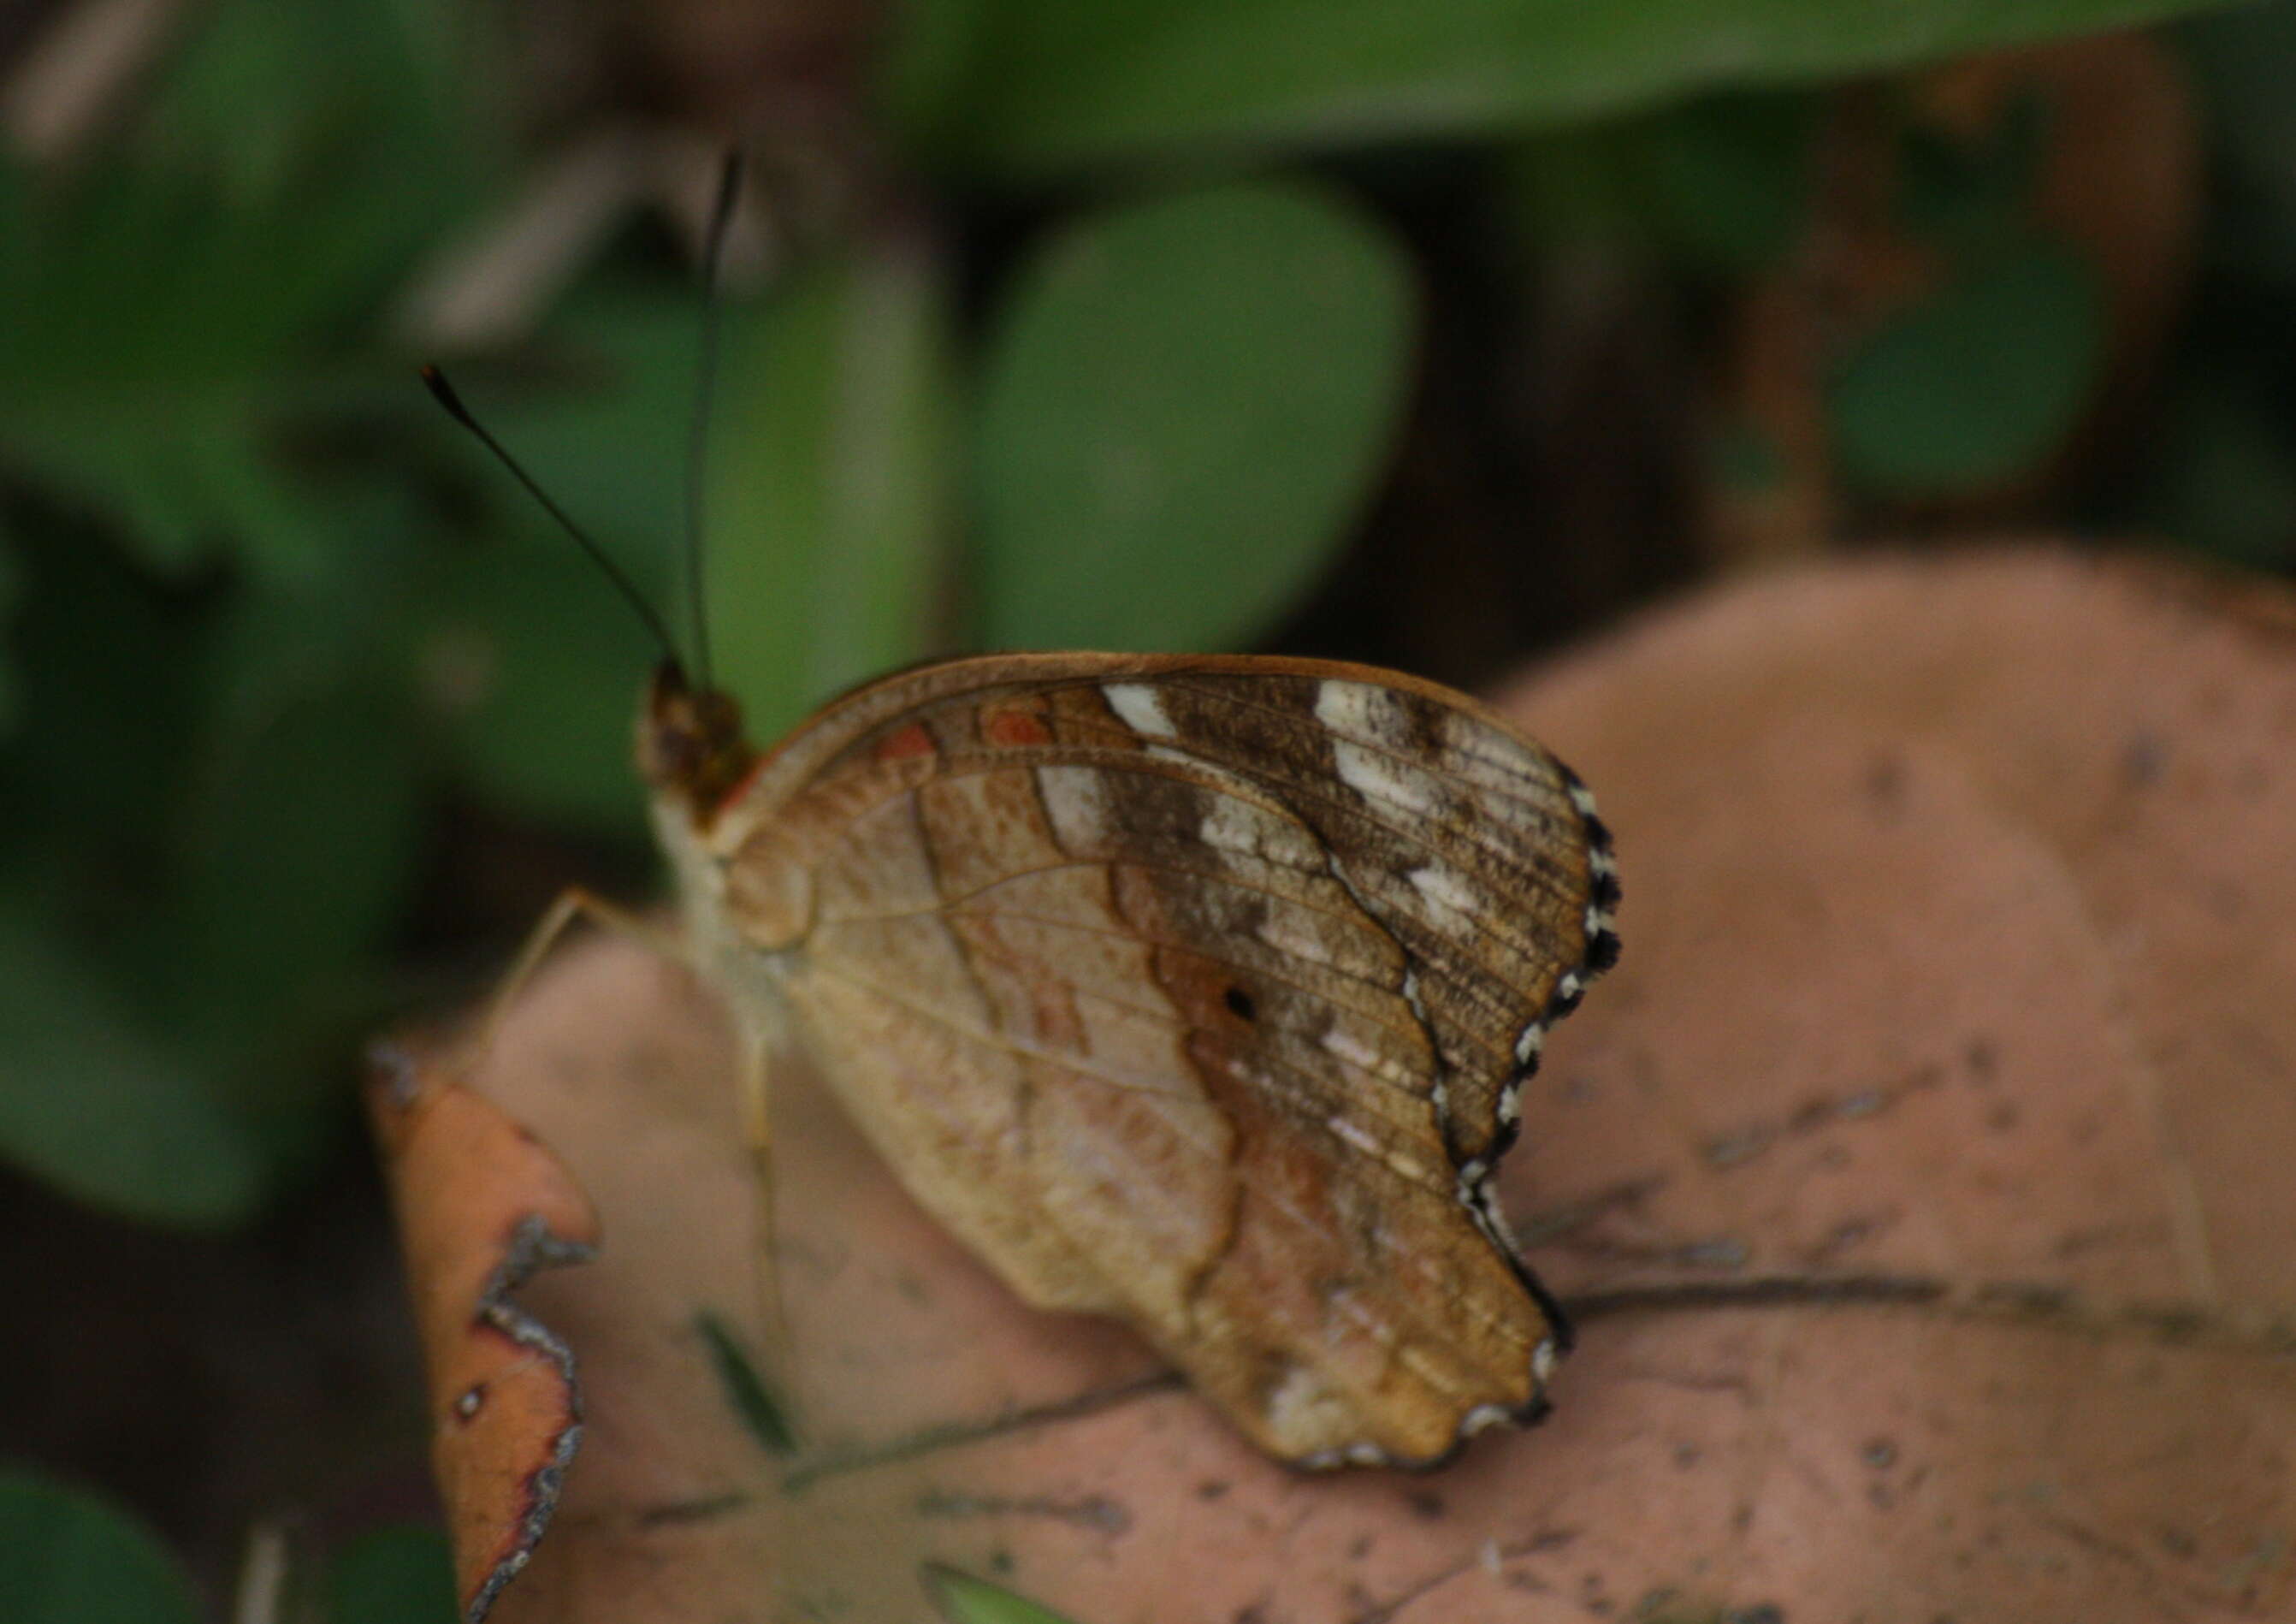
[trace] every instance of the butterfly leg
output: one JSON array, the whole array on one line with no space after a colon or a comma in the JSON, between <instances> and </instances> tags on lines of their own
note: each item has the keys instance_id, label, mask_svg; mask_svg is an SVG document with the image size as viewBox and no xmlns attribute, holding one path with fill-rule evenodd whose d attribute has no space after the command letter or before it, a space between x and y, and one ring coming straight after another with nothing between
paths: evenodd
<instances>
[{"instance_id":1,"label":"butterfly leg","mask_svg":"<svg viewBox=\"0 0 2296 1624\"><path fill-rule=\"evenodd\" d=\"M758 1273L768 1341L777 1356L787 1351L786 1324L779 1283L775 1189L773 1173L770 1103L770 1046L764 1034L751 1031L742 1034L739 1087L743 1137L753 1161L758 1194L757 1226Z\"/></svg>"},{"instance_id":2,"label":"butterfly leg","mask_svg":"<svg viewBox=\"0 0 2296 1624\"><path fill-rule=\"evenodd\" d=\"M634 939L664 957L680 963L688 962L685 943L676 933L578 885L563 890L533 928L511 967L496 986L466 1063L474 1070L480 1059L488 1054L510 1008L562 937L578 920L586 919L611 933Z\"/></svg>"},{"instance_id":3,"label":"butterfly leg","mask_svg":"<svg viewBox=\"0 0 2296 1624\"><path fill-rule=\"evenodd\" d=\"M776 1388L785 1398L793 1395L796 1364L781 1281L776 1212L777 1189L773 1169L770 1103L772 1044L764 1033L745 1030L741 1040L739 1093L744 1140L753 1161L757 1195L756 1225L756 1277L766 1364Z\"/></svg>"}]
</instances>

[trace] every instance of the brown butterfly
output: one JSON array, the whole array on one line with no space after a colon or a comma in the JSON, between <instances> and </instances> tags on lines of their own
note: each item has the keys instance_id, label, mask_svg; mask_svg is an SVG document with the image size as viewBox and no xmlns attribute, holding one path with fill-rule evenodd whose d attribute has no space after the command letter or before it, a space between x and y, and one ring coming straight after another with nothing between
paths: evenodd
<instances>
[{"instance_id":1,"label":"brown butterfly","mask_svg":"<svg viewBox=\"0 0 2296 1624\"><path fill-rule=\"evenodd\" d=\"M1536 1419L1567 1325L1513 1247L1490 1190L1546 1029L1617 957L1615 864L1589 794L1564 766L1478 701L1423 680L1360 666L1302 660L1064 653L999 655L929 665L882 679L830 706L762 756L742 738L735 704L664 666L641 710L637 750L660 837L676 867L691 952L737 1009L752 1059L750 1111L763 1138L765 1054L800 1047L914 1197L1033 1307L1125 1319L1260 1448L1298 1464L1431 1464L1491 1423Z\"/></svg>"},{"instance_id":2,"label":"brown butterfly","mask_svg":"<svg viewBox=\"0 0 2296 1624\"><path fill-rule=\"evenodd\" d=\"M1305 1466L1435 1463L1487 1425L1537 1418L1568 1324L1513 1249L1490 1187L1547 1029L1617 957L1615 863L1589 794L1565 766L1479 702L1431 683L1366 667L1303 660L1065 653L999 655L929 665L888 677L829 706L765 755L749 746L730 697L686 682L673 652L643 704L637 747L659 834L677 874L688 956L725 990L745 1038L751 1139L767 1146L766 1056L792 1044L807 1053L909 1193L1031 1306L1127 1320L1262 1449ZM596 561L668 652L675 640L629 579L425 368L426 382ZM722 170L704 263L713 269L736 196L739 162ZM505 989L514 988L580 901L572 895L545 922ZM692 513L690 586L701 581L699 513Z\"/></svg>"}]
</instances>

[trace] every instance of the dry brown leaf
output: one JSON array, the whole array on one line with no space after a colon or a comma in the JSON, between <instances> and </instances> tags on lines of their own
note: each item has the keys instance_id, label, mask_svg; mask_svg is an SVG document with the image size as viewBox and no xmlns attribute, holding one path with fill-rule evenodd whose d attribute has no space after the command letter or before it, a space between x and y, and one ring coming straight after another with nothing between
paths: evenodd
<instances>
[{"instance_id":1,"label":"dry brown leaf","mask_svg":"<svg viewBox=\"0 0 2296 1624\"><path fill-rule=\"evenodd\" d=\"M459 1596L475 1617L521 1569L553 1515L563 1472L578 1446L582 1410L570 1352L545 1324L522 1310L512 1297L537 1268L586 1259L598 1236L594 1213L555 1156L498 1107L406 1051L381 1050L366 1096L396 1209L431 1400L433 1466L447 1511Z\"/></svg>"},{"instance_id":2,"label":"dry brown leaf","mask_svg":"<svg viewBox=\"0 0 2296 1624\"><path fill-rule=\"evenodd\" d=\"M778 1181L800 1448L777 1456L744 1426L698 1321L708 1315L757 1356L766 1344L747 1266L757 1216L717 1015L684 973L619 942L566 955L517 1009L479 1084L559 1146L596 1200L613 1243L597 1265L537 1281L527 1297L581 1352L593 1423L554 1529L496 1615L504 1620L925 1620L922 1562L992 1579L1087 1624L1392 1624L1764 1619L1899 1624L2267 1620L2296 1599L2295 1224L2296 917L2296 605L2154 570L2036 552L1840 570L1754 585L1652 619L1513 692L1507 702L1594 783L1620 841L1626 961L1552 1040L1506 1183L1537 1263L1587 1314L1546 1426L1480 1439L1445 1472L1303 1477L1252 1455L1119 1328L1027 1314L922 1218L803 1079L783 1079Z\"/></svg>"}]
</instances>

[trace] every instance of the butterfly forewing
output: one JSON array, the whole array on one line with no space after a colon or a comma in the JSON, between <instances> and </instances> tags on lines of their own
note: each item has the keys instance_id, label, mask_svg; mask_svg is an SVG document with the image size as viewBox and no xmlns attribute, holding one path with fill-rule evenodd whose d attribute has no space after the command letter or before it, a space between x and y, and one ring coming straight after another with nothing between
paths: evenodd
<instances>
[{"instance_id":1,"label":"butterfly forewing","mask_svg":"<svg viewBox=\"0 0 2296 1624\"><path fill-rule=\"evenodd\" d=\"M718 938L767 963L800 1034L846 1105L914 1195L1033 1304L1128 1317L1260 1445L1292 1460L1431 1460L1485 1420L1532 1409L1555 1328L1526 1287L1488 1209L1488 1168L1513 1135L1517 1087L1546 1021L1611 955L1609 858L1576 782L1550 757L1461 695L1383 672L1300 660L1022 655L957 662L895 677L831 708L770 759L707 829L725 881Z\"/></svg>"}]
</instances>

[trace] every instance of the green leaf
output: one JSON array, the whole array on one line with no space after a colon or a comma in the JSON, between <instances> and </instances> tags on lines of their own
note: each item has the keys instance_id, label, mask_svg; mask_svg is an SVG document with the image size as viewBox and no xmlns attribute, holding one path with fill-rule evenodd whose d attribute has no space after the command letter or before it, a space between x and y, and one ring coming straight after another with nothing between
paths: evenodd
<instances>
[{"instance_id":1,"label":"green leaf","mask_svg":"<svg viewBox=\"0 0 2296 1624\"><path fill-rule=\"evenodd\" d=\"M193 1585L177 1562L140 1521L103 1500L20 1468L0 1468L0 1616L13 1624L196 1624L202 1614Z\"/></svg>"},{"instance_id":2,"label":"green leaf","mask_svg":"<svg viewBox=\"0 0 2296 1624\"><path fill-rule=\"evenodd\" d=\"M1817 106L1808 95L1775 92L1704 99L1668 111L1651 121L1647 148L1649 185L1670 242L1696 260L1728 273L1749 275L1777 262L1791 247L1807 217Z\"/></svg>"},{"instance_id":3,"label":"green leaf","mask_svg":"<svg viewBox=\"0 0 2296 1624\"><path fill-rule=\"evenodd\" d=\"M21 660L23 708L19 732L8 743L7 769L15 794L62 830L148 834L155 824L155 803L170 791L186 753L194 709L185 678L195 643L180 603L173 603L112 549L98 544L81 528L25 524L8 536L20 566L20 595L10 632Z\"/></svg>"},{"instance_id":4,"label":"green leaf","mask_svg":"<svg viewBox=\"0 0 2296 1624\"><path fill-rule=\"evenodd\" d=\"M439 580L435 603L412 651L419 685L447 723L465 775L480 791L504 805L599 833L636 838L642 834L644 800L632 763L632 728L645 677L661 653L627 607L567 542L547 547L521 537L454 561Z\"/></svg>"},{"instance_id":5,"label":"green leaf","mask_svg":"<svg viewBox=\"0 0 2296 1624\"><path fill-rule=\"evenodd\" d=\"M324 1624L455 1624L460 1615L449 1550L444 1533L435 1526L413 1524L375 1530L355 1540L332 1560L327 1579L328 1605Z\"/></svg>"},{"instance_id":6,"label":"green leaf","mask_svg":"<svg viewBox=\"0 0 2296 1624\"><path fill-rule=\"evenodd\" d=\"M684 476L704 313L701 296L687 285L666 283L610 283L573 299L551 322L521 388L461 380L470 405L557 502L602 544L640 585L668 600L684 537ZM488 545L503 529L513 529L559 554L568 576L596 574L564 534L476 443L441 419L438 431L449 434L494 511Z\"/></svg>"},{"instance_id":7,"label":"green leaf","mask_svg":"<svg viewBox=\"0 0 2296 1624\"><path fill-rule=\"evenodd\" d=\"M168 864L169 818L193 765L198 711L193 671L197 619L187 602L161 592L110 547L27 504L7 538L21 565L22 593L10 636L20 657L21 704L15 733L0 744L0 855L18 900L69 926L75 940L100 950L107 980L134 989L148 985L135 975L135 960L152 931Z\"/></svg>"},{"instance_id":8,"label":"green leaf","mask_svg":"<svg viewBox=\"0 0 2296 1624\"><path fill-rule=\"evenodd\" d=\"M981 632L990 645L1219 648L1249 639L1295 600L1340 541L1376 477L1403 409L1414 293L1405 258L1377 225L1331 194L1294 185L1238 185L1161 199L1083 219L1043 247L1019 273L987 361L976 445Z\"/></svg>"},{"instance_id":9,"label":"green leaf","mask_svg":"<svg viewBox=\"0 0 2296 1624\"><path fill-rule=\"evenodd\" d=\"M330 427L317 406L347 346L373 333L376 315L417 257L480 203L480 179L461 111L473 99L449 94L447 63L468 58L472 37L447 0L348 0L319 9L255 0L222 0L198 9L121 139L92 172L58 178L0 168L0 308L37 316L0 324L0 468L70 508L100 515L150 569L176 575L225 559L275 579L310 578L353 545L306 453Z\"/></svg>"},{"instance_id":10,"label":"green leaf","mask_svg":"<svg viewBox=\"0 0 2296 1624\"><path fill-rule=\"evenodd\" d=\"M1856 483L1875 494L1904 500L1943 496L1983 489L2032 467L2060 445L2093 395L2103 362L2105 314L2096 272L2070 250L2038 244L1962 275L1870 339L1846 364L1829 390L1828 412L1843 471Z\"/></svg>"},{"instance_id":11,"label":"green leaf","mask_svg":"<svg viewBox=\"0 0 2296 1624\"><path fill-rule=\"evenodd\" d=\"M1706 87L1836 78L2054 36L2124 27L2202 9L2212 0L1907 0L1884 7L1839 4L1831 0L1131 0L1126 4L1079 4L1071 0L914 0L888 61L880 90L895 120L928 160L986 173L1021 176L1167 156L1179 149L1327 149L1405 139L1505 133L1618 110Z\"/></svg>"},{"instance_id":12,"label":"green leaf","mask_svg":"<svg viewBox=\"0 0 2296 1624\"><path fill-rule=\"evenodd\" d=\"M1013 1592L939 1563L927 1563L921 1568L921 1576L930 1597L949 1624L1073 1624L1069 1619Z\"/></svg>"},{"instance_id":13,"label":"green leaf","mask_svg":"<svg viewBox=\"0 0 2296 1624\"><path fill-rule=\"evenodd\" d=\"M2208 224L2210 258L2258 278L2284 283L2296 279L2296 100L2287 90L2296 73L2296 6L2269 4L2244 6L2207 17L2178 30L2182 54L2198 83L2208 132L2210 181Z\"/></svg>"},{"instance_id":14,"label":"green leaf","mask_svg":"<svg viewBox=\"0 0 2296 1624\"><path fill-rule=\"evenodd\" d=\"M4 550L0 550L0 737L5 737L12 729L17 715L19 690L14 676L14 641L10 636L10 612L14 603L17 584L17 571L14 557ZM0 536L0 549L5 549L5 537Z\"/></svg>"},{"instance_id":15,"label":"green leaf","mask_svg":"<svg viewBox=\"0 0 2296 1624\"><path fill-rule=\"evenodd\" d=\"M946 544L950 529L949 432L954 398L939 265L916 241L891 238L814 268L767 305L741 314L729 326L709 441L708 597L717 679L742 700L755 735L769 742L824 699L881 670L914 661L947 637Z\"/></svg>"},{"instance_id":16,"label":"green leaf","mask_svg":"<svg viewBox=\"0 0 2296 1624\"><path fill-rule=\"evenodd\" d=\"M231 200L203 180L114 170L92 176L65 193L37 193L26 178L0 166L0 308L38 316L0 324L0 471L46 493L57 504L99 514L150 570L177 576L226 556L274 578L309 578L343 547L329 504L293 456L291 442L312 429L301 391L320 364L323 338L369 311L426 221L422 198L360 188L349 176L262 204Z\"/></svg>"},{"instance_id":17,"label":"green leaf","mask_svg":"<svg viewBox=\"0 0 2296 1624\"><path fill-rule=\"evenodd\" d=\"M1742 276L1772 266L1792 246L1807 217L1819 103L1812 94L1799 90L1744 93L1704 97L1654 112L1543 133L1523 144L1515 157L1515 193L1527 228L1536 237L1622 242L1723 274Z\"/></svg>"},{"instance_id":18,"label":"green leaf","mask_svg":"<svg viewBox=\"0 0 2296 1624\"><path fill-rule=\"evenodd\" d=\"M796 1448L796 1437L783 1406L724 1321L706 1308L695 1315L694 1328L702 1339L726 1398L744 1427L762 1448L775 1455L787 1455Z\"/></svg>"},{"instance_id":19,"label":"green leaf","mask_svg":"<svg viewBox=\"0 0 2296 1624\"><path fill-rule=\"evenodd\" d=\"M64 945L17 913L0 913L0 1156L83 1201L124 1216L168 1224L216 1227L246 1217L263 1194L264 1168L243 1131L219 1108L193 1070L146 1033L124 997Z\"/></svg>"},{"instance_id":20,"label":"green leaf","mask_svg":"<svg viewBox=\"0 0 2296 1624\"><path fill-rule=\"evenodd\" d=\"M461 117L473 99L454 85L456 70L476 78L471 17L449 0L334 0L324 8L275 4L273 0L223 0L202 8L137 121L136 148L150 162L176 170L212 175L229 195L242 200L279 196L323 162L340 182L367 188L392 184L380 159L407 185L431 188L468 165Z\"/></svg>"},{"instance_id":21,"label":"green leaf","mask_svg":"<svg viewBox=\"0 0 2296 1624\"><path fill-rule=\"evenodd\" d=\"M209 744L187 822L174 983L180 1029L201 1038L220 1064L248 1081L234 1097L250 1099L257 1056L293 1053L314 1012L345 1000L357 966L376 951L407 896L423 833L420 748L409 705L363 668L349 677L281 693L258 714L226 717Z\"/></svg>"}]
</instances>

